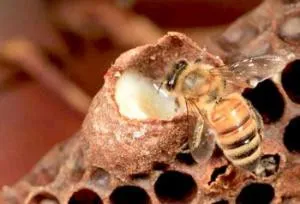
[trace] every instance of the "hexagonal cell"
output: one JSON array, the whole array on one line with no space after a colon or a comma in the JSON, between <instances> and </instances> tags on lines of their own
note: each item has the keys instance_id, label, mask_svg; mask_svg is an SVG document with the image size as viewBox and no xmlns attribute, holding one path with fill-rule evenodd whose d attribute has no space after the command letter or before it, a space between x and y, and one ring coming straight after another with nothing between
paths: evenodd
<instances>
[{"instance_id":1,"label":"hexagonal cell","mask_svg":"<svg viewBox=\"0 0 300 204\"><path fill-rule=\"evenodd\" d=\"M278 171L280 163L280 156L277 154L273 155L263 155L259 161L258 162L255 168L254 172L257 176L266 177L273 175Z\"/></svg>"},{"instance_id":2,"label":"hexagonal cell","mask_svg":"<svg viewBox=\"0 0 300 204\"><path fill-rule=\"evenodd\" d=\"M43 186L48 184L54 181L59 171L59 169L60 168L56 167L51 168L53 167L48 168L42 167L40 169L36 169L36 171L32 174L27 176L26 178L29 183L34 186Z\"/></svg>"},{"instance_id":3,"label":"hexagonal cell","mask_svg":"<svg viewBox=\"0 0 300 204\"><path fill-rule=\"evenodd\" d=\"M120 186L115 189L112 193L109 198L111 203L114 204L150 204L151 202L150 198L146 191L142 188L137 186L127 185L123 186Z\"/></svg>"},{"instance_id":4,"label":"hexagonal cell","mask_svg":"<svg viewBox=\"0 0 300 204\"><path fill-rule=\"evenodd\" d=\"M166 172L159 176L154 186L155 192L159 200L163 203L189 203L195 197L197 190L197 185L192 176L188 174L176 171L166 171Z\"/></svg>"},{"instance_id":5,"label":"hexagonal cell","mask_svg":"<svg viewBox=\"0 0 300 204\"><path fill-rule=\"evenodd\" d=\"M294 15L289 16L285 19L284 20L280 26L278 32L279 37L285 41L299 43L300 37L300 19L299 14L297 15L294 14Z\"/></svg>"},{"instance_id":6,"label":"hexagonal cell","mask_svg":"<svg viewBox=\"0 0 300 204\"><path fill-rule=\"evenodd\" d=\"M209 185L216 180L218 176L224 174L226 171L228 166L226 165L224 166L222 166L218 168L215 168L211 175L211 177L209 183L208 183Z\"/></svg>"},{"instance_id":7,"label":"hexagonal cell","mask_svg":"<svg viewBox=\"0 0 300 204\"><path fill-rule=\"evenodd\" d=\"M267 204L271 203L275 195L275 193L273 188L271 185L263 183L251 183L243 188L239 194L236 199L236 203L239 204L252 204L254 203Z\"/></svg>"},{"instance_id":8,"label":"hexagonal cell","mask_svg":"<svg viewBox=\"0 0 300 204\"><path fill-rule=\"evenodd\" d=\"M300 153L300 116L296 116L298 117L293 118L285 128L283 139L283 142L286 148L291 152L296 152Z\"/></svg>"},{"instance_id":9,"label":"hexagonal cell","mask_svg":"<svg viewBox=\"0 0 300 204\"><path fill-rule=\"evenodd\" d=\"M229 204L229 201L225 200L226 199L222 199L220 200L219 200L215 202L211 203L214 204Z\"/></svg>"},{"instance_id":10,"label":"hexagonal cell","mask_svg":"<svg viewBox=\"0 0 300 204\"><path fill-rule=\"evenodd\" d=\"M58 204L60 203L56 197L57 196L55 196L48 192L39 192L39 193L32 197L28 203L29 204Z\"/></svg>"},{"instance_id":11,"label":"hexagonal cell","mask_svg":"<svg viewBox=\"0 0 300 204\"><path fill-rule=\"evenodd\" d=\"M102 200L99 195L95 192L89 189L85 188L83 188L73 193L68 202L68 204L101 204L103 203Z\"/></svg>"},{"instance_id":12,"label":"hexagonal cell","mask_svg":"<svg viewBox=\"0 0 300 204\"><path fill-rule=\"evenodd\" d=\"M230 27L223 33L222 38L219 39L218 42L221 48L229 52L242 46L243 45L244 45L253 39L257 36L259 32L257 28L255 26L248 23L246 23L242 25L234 25Z\"/></svg>"},{"instance_id":13,"label":"hexagonal cell","mask_svg":"<svg viewBox=\"0 0 300 204\"><path fill-rule=\"evenodd\" d=\"M189 166L196 164L196 162L191 154L192 153L178 153L176 156L176 160L179 162Z\"/></svg>"},{"instance_id":14,"label":"hexagonal cell","mask_svg":"<svg viewBox=\"0 0 300 204\"><path fill-rule=\"evenodd\" d=\"M73 168L72 169L70 176L70 180L74 182L79 182L82 178L85 172L84 161L84 155L82 150L80 149L77 150L77 151L72 154L72 159L67 160L69 168Z\"/></svg>"},{"instance_id":15,"label":"hexagonal cell","mask_svg":"<svg viewBox=\"0 0 300 204\"><path fill-rule=\"evenodd\" d=\"M104 188L108 186L110 182L111 178L109 173L103 169L101 168L96 168L94 169L93 169L90 176L90 180L91 184L92 184L98 187L104 187Z\"/></svg>"},{"instance_id":16,"label":"hexagonal cell","mask_svg":"<svg viewBox=\"0 0 300 204\"><path fill-rule=\"evenodd\" d=\"M53 182L54 182L58 175L62 166L62 164L66 162L68 155L66 155L66 149L73 145L74 145L75 138L62 143L57 145L40 160L37 165L33 168L32 172L28 174L25 178L25 180L33 186L45 186Z\"/></svg>"},{"instance_id":17,"label":"hexagonal cell","mask_svg":"<svg viewBox=\"0 0 300 204\"><path fill-rule=\"evenodd\" d=\"M285 91L291 100L295 103L300 103L300 76L300 60L295 60L287 65L285 69L284 69L282 73L281 78L282 85Z\"/></svg>"},{"instance_id":18,"label":"hexagonal cell","mask_svg":"<svg viewBox=\"0 0 300 204\"><path fill-rule=\"evenodd\" d=\"M243 92L243 96L251 102L255 109L259 112L263 119L264 123L268 124L279 121L282 116L284 112L285 106L285 102L283 96L282 96L274 82L268 79L260 83L253 89L247 89Z\"/></svg>"},{"instance_id":19,"label":"hexagonal cell","mask_svg":"<svg viewBox=\"0 0 300 204\"><path fill-rule=\"evenodd\" d=\"M276 190L278 197L280 196L282 200L282 204L283 203L287 204L298 203L294 201L300 201L300 164L293 163L290 167L290 168L285 169L279 177L277 181L276 182Z\"/></svg>"}]
</instances>

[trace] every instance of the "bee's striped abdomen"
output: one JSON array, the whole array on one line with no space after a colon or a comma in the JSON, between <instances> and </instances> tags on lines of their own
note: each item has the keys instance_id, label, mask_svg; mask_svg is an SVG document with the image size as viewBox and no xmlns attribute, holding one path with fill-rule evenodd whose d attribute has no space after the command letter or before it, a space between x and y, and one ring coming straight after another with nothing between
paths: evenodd
<instances>
[{"instance_id":1,"label":"bee's striped abdomen","mask_svg":"<svg viewBox=\"0 0 300 204\"><path fill-rule=\"evenodd\" d=\"M210 114L210 122L218 134L216 139L218 144L223 151L225 155L234 165L241 166L246 166L256 161L260 157L261 151L260 142L261 144L261 137L258 132L258 122L254 116L253 112L245 100L238 94L232 94L222 99L215 105Z\"/></svg>"}]
</instances>

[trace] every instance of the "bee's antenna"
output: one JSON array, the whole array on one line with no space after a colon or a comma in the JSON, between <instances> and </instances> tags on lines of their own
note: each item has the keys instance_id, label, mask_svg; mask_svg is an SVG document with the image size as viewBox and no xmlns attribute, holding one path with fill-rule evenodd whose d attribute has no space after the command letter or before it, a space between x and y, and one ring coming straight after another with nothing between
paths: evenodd
<instances>
[{"instance_id":1,"label":"bee's antenna","mask_svg":"<svg viewBox=\"0 0 300 204\"><path fill-rule=\"evenodd\" d=\"M164 81L162 81L159 85L157 91L158 94L160 90L164 83Z\"/></svg>"},{"instance_id":2,"label":"bee's antenna","mask_svg":"<svg viewBox=\"0 0 300 204\"><path fill-rule=\"evenodd\" d=\"M189 131L189 113L188 102L186 98L184 97L185 104L187 112L186 114L187 124L187 134Z\"/></svg>"},{"instance_id":3,"label":"bee's antenna","mask_svg":"<svg viewBox=\"0 0 300 204\"><path fill-rule=\"evenodd\" d=\"M189 122L189 114L188 101L189 103L188 99L187 99L184 97L185 104L187 112L186 115L187 122L187 126L186 126L187 128L186 133L188 134L190 129ZM189 143L187 139L187 143L186 141L181 148L180 152L184 154L190 153Z\"/></svg>"},{"instance_id":4,"label":"bee's antenna","mask_svg":"<svg viewBox=\"0 0 300 204\"><path fill-rule=\"evenodd\" d=\"M191 103L196 109L196 110L200 116L204 119L207 119L205 115L205 114L202 113L202 112L198 106L194 101L191 101Z\"/></svg>"}]
</instances>

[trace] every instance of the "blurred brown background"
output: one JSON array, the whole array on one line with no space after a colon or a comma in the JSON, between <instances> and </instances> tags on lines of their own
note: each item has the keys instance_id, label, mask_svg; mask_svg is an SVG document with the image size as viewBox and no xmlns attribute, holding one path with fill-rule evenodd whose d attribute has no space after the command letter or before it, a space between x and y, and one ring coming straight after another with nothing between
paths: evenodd
<instances>
[{"instance_id":1,"label":"blurred brown background","mask_svg":"<svg viewBox=\"0 0 300 204\"><path fill-rule=\"evenodd\" d=\"M76 3L69 9L69 1L50 0L46 1L30 0L2 0L0 4L0 50L7 40L13 40L21 37L26 38L35 44L59 56L58 58L49 57L49 52L47 60L53 64L55 69L91 97L97 92L103 82L102 78L105 71L119 54L123 51L139 44L150 41L169 30L176 31L183 31L200 43L209 36L217 35L231 22L247 11L259 4L260 0L163 0L137 0L130 8L130 4L125 8L119 5L127 4L127 0L109 1L108 7L93 7L103 1L90 0L90 5L85 2L76 8ZM20 65L14 66L10 63L0 62L0 173L0 186L13 183L22 176L56 143L74 134L80 127L84 114L73 107L59 94L45 83L38 82L34 75L29 74ZM60 23L65 21L75 24L82 21L84 25L70 31L69 24ZM151 20L150 26L143 21L135 21L141 14ZM130 28L133 35L126 36L125 30ZM106 28L98 32L94 25ZM84 20L80 12L85 9ZM98 35L90 35L89 29ZM91 8L102 11L96 13ZM31 58L24 56L25 61ZM128 22L127 17L134 20ZM122 27L129 22L128 26ZM132 41L128 40L132 37Z\"/></svg>"}]
</instances>

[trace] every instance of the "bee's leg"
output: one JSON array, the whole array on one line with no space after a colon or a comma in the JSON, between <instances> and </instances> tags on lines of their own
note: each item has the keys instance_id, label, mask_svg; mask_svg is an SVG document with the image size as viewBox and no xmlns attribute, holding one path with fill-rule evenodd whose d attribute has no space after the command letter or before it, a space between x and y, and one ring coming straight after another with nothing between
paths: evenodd
<instances>
[{"instance_id":1,"label":"bee's leg","mask_svg":"<svg viewBox=\"0 0 300 204\"><path fill-rule=\"evenodd\" d=\"M214 100L216 104L218 104L228 95L223 93L223 94L218 93L220 94L218 94L215 96L215 100Z\"/></svg>"},{"instance_id":2,"label":"bee's leg","mask_svg":"<svg viewBox=\"0 0 300 204\"><path fill-rule=\"evenodd\" d=\"M217 104L221 103L219 102L223 100L223 98L222 97L218 97L218 99L217 97L215 101L217 101L215 103Z\"/></svg>"},{"instance_id":3,"label":"bee's leg","mask_svg":"<svg viewBox=\"0 0 300 204\"><path fill-rule=\"evenodd\" d=\"M193 133L191 138L189 138L188 144L190 151L193 151L194 150L200 145L203 132L204 124L202 120L198 120L196 125L195 126Z\"/></svg>"},{"instance_id":4,"label":"bee's leg","mask_svg":"<svg viewBox=\"0 0 300 204\"><path fill-rule=\"evenodd\" d=\"M263 135L263 131L264 125L262 117L252 104L247 100L246 100L248 105L252 111L254 117L257 122L257 127L258 131L262 137Z\"/></svg>"},{"instance_id":5,"label":"bee's leg","mask_svg":"<svg viewBox=\"0 0 300 204\"><path fill-rule=\"evenodd\" d=\"M188 138L188 141L184 143L180 149L180 152L183 153L190 153L199 146L201 142L201 138L203 133L203 122L202 120L198 120L195 126L193 128L195 129L192 131L192 135Z\"/></svg>"},{"instance_id":6,"label":"bee's leg","mask_svg":"<svg viewBox=\"0 0 300 204\"><path fill-rule=\"evenodd\" d=\"M220 101L219 90L216 89L212 91L208 94L208 99L207 103L212 103L210 102L216 101L216 102Z\"/></svg>"},{"instance_id":7,"label":"bee's leg","mask_svg":"<svg viewBox=\"0 0 300 204\"><path fill-rule=\"evenodd\" d=\"M180 153L185 154L189 154L191 151L189 147L188 142L186 142L181 146L180 151Z\"/></svg>"},{"instance_id":8,"label":"bee's leg","mask_svg":"<svg viewBox=\"0 0 300 204\"><path fill-rule=\"evenodd\" d=\"M262 135L263 137L263 134L261 134L263 131L264 125L263 120L261 116L258 112L257 110L253 109L253 111L255 115L256 120L258 125L258 130L261 136Z\"/></svg>"},{"instance_id":9,"label":"bee's leg","mask_svg":"<svg viewBox=\"0 0 300 204\"><path fill-rule=\"evenodd\" d=\"M191 103L197 117L197 121L196 119L195 124L193 127L192 131L187 131L192 135L188 138L188 142L189 152L197 163L207 162L212 155L212 154L215 148L215 136L213 131L208 123L208 119L206 118L207 114L207 112L202 111L197 105L196 103Z\"/></svg>"},{"instance_id":10,"label":"bee's leg","mask_svg":"<svg viewBox=\"0 0 300 204\"><path fill-rule=\"evenodd\" d=\"M262 132L264 128L264 122L260 114L259 113L251 103L251 102L246 99L245 99L247 103L247 104L252 112L253 116L257 122L257 128L260 134L261 132L262 134Z\"/></svg>"}]
</instances>

